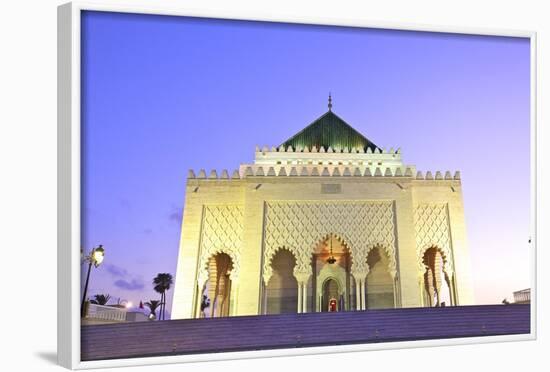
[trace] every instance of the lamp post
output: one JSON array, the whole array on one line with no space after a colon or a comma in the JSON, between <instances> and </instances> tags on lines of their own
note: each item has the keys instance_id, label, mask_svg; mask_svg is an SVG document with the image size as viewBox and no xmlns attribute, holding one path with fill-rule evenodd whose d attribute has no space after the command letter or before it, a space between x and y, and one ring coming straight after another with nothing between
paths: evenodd
<instances>
[{"instance_id":1,"label":"lamp post","mask_svg":"<svg viewBox=\"0 0 550 372\"><path fill-rule=\"evenodd\" d=\"M85 317L85 302L88 288L89 280L92 266L93 264L96 268L102 263L105 254L103 246L99 245L98 247L92 249L92 250L88 256L84 257L84 261L89 262L87 275L83 294L81 306L81 317Z\"/></svg>"}]
</instances>

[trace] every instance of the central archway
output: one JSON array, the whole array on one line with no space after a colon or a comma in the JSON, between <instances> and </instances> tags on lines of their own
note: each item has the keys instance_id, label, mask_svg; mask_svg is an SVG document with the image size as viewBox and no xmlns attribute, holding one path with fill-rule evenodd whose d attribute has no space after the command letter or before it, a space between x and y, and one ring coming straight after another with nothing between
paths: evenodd
<instances>
[{"instance_id":1,"label":"central archway","mask_svg":"<svg viewBox=\"0 0 550 372\"><path fill-rule=\"evenodd\" d=\"M307 292L312 294L308 301L314 311L328 311L328 300L326 290L327 283L333 288L337 288L338 293L334 295L337 303L336 306L338 311L345 311L355 308L354 297L350 294L355 293L355 282L351 276L352 257L350 249L344 240L339 235L331 233L320 240L315 249L312 256L312 274L309 284L311 289Z\"/></svg>"}]
</instances>

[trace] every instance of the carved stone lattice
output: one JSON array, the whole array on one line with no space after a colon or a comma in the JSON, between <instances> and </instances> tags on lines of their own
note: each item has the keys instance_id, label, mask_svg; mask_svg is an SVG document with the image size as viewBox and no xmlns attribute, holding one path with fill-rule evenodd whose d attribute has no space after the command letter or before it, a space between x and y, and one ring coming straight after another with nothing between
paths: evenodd
<instances>
[{"instance_id":1,"label":"carved stone lattice","mask_svg":"<svg viewBox=\"0 0 550 372\"><path fill-rule=\"evenodd\" d=\"M375 247L380 247L385 250L389 258L389 271L395 278L396 270L396 263L393 203L388 201L375 202L357 201L343 201L307 202L273 202L267 203L266 213L263 274L264 282L267 284L272 274L271 262L276 251L281 248L286 249L293 253L296 259L295 274L311 273L312 256L317 245L331 233L344 243L350 251L352 262L351 273L368 273L369 269L366 261L368 252Z\"/></svg>"},{"instance_id":2,"label":"carved stone lattice","mask_svg":"<svg viewBox=\"0 0 550 372\"><path fill-rule=\"evenodd\" d=\"M447 204L420 204L415 209L414 215L418 265L419 269L419 274L423 274L425 270L423 262L423 256L427 249L434 247L439 248L443 255L445 272L449 275L453 274L452 254Z\"/></svg>"},{"instance_id":3,"label":"carved stone lattice","mask_svg":"<svg viewBox=\"0 0 550 372\"><path fill-rule=\"evenodd\" d=\"M243 224L243 207L235 205L204 206L203 226L201 236L201 252L199 266L198 283L201 288L208 278L208 260L214 255L221 253L225 253L231 257L233 267L230 276L232 281L238 280L240 265L240 257L242 244Z\"/></svg>"}]
</instances>

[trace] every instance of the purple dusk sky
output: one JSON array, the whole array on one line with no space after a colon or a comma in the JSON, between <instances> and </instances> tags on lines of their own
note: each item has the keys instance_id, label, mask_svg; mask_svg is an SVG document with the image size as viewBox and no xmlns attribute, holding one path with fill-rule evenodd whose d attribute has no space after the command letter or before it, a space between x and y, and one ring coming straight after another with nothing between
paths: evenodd
<instances>
[{"instance_id":1,"label":"purple dusk sky","mask_svg":"<svg viewBox=\"0 0 550 372\"><path fill-rule=\"evenodd\" d=\"M253 161L255 145L278 145L327 111L327 94L333 92L333 111L379 146L401 148L405 164L415 164L419 170L461 171L476 301L481 304L499 303L513 291L529 287L530 165L530 51L529 39L270 23L95 12L84 12L82 19L82 245L87 251L100 243L107 249L104 264L92 272L89 294L105 293L135 303L157 298L150 281L159 271L175 274L187 169L237 169L240 163ZM167 309L171 308L171 289Z\"/></svg>"}]
</instances>

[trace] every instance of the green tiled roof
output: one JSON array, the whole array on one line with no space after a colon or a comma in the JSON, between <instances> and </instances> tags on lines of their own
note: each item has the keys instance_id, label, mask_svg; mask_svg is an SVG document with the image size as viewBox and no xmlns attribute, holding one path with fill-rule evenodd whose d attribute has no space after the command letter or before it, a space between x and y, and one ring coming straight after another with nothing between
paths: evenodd
<instances>
[{"instance_id":1,"label":"green tiled roof","mask_svg":"<svg viewBox=\"0 0 550 372\"><path fill-rule=\"evenodd\" d=\"M330 110L299 132L281 144L285 147L291 146L295 149L298 147L304 148L306 146L310 149L315 146L319 149L322 145L326 150L328 147L337 148L362 148L365 152L369 147L373 152L377 147L375 144L362 135L329 109Z\"/></svg>"}]
</instances>

